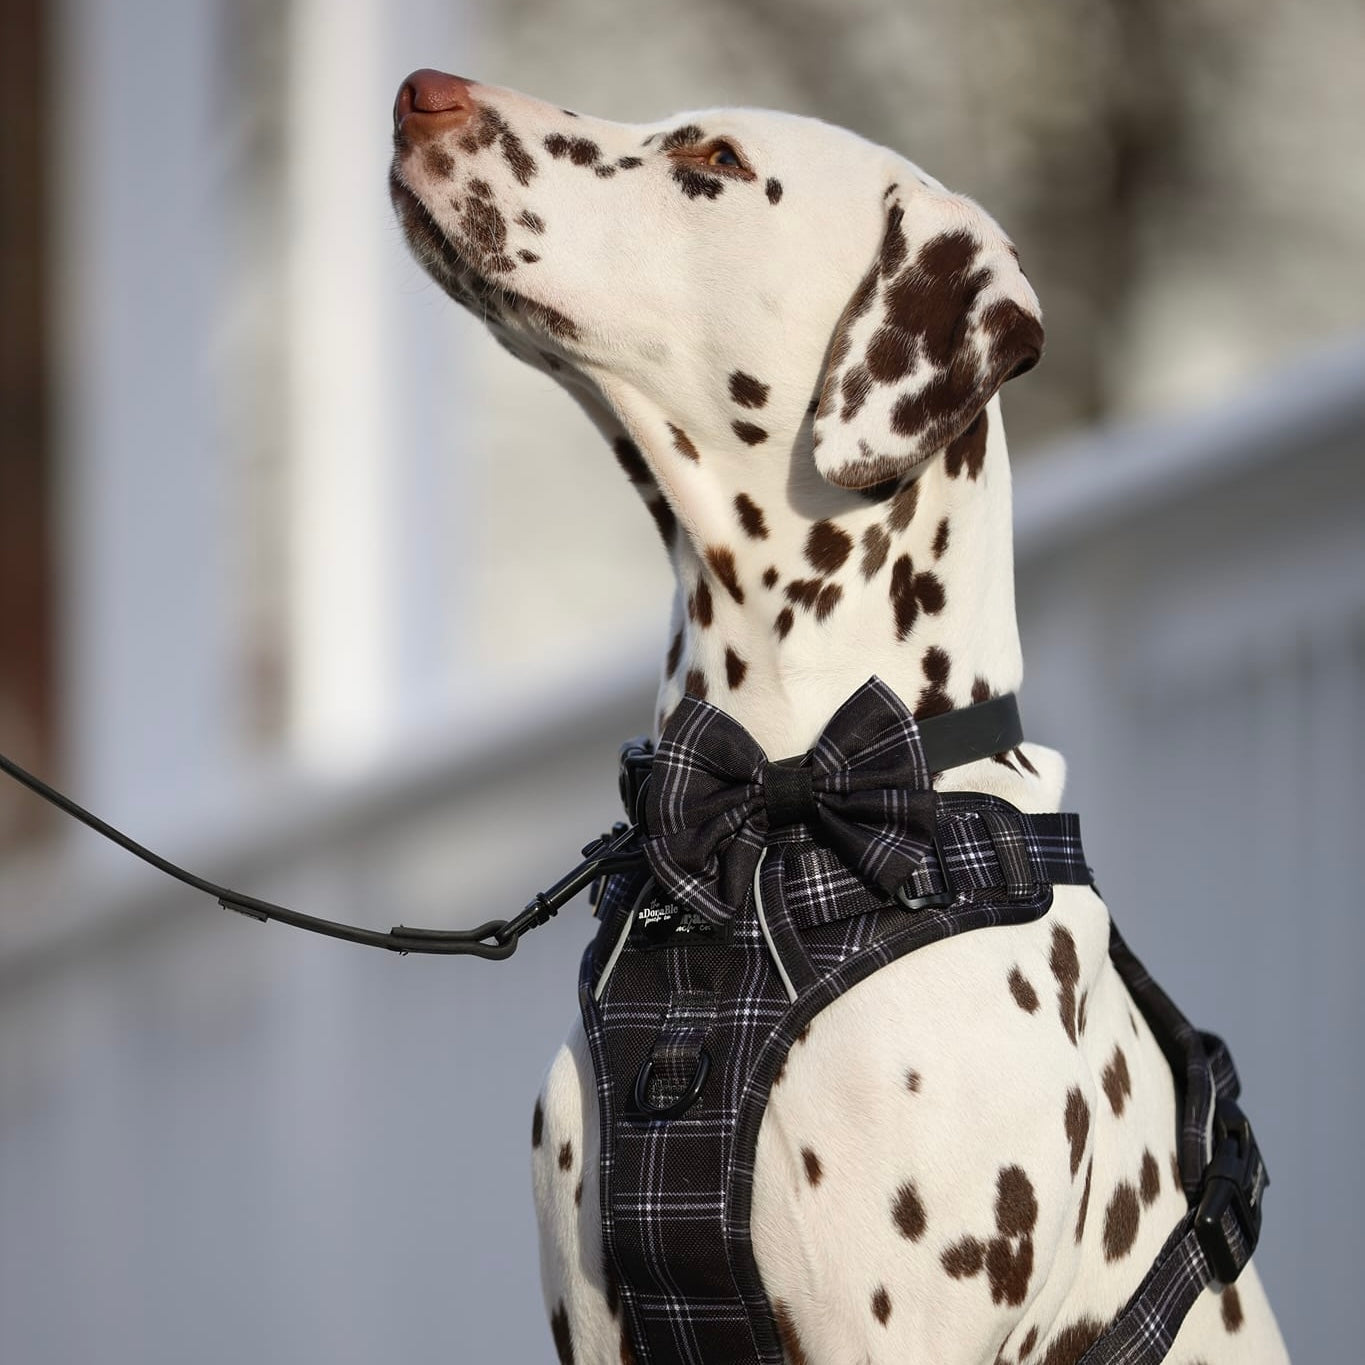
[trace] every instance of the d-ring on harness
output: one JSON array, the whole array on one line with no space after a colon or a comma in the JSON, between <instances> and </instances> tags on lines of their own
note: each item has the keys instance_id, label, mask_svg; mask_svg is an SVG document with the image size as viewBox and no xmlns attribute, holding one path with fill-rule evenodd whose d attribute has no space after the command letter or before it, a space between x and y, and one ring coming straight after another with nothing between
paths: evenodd
<instances>
[{"instance_id":1,"label":"d-ring on harness","mask_svg":"<svg viewBox=\"0 0 1365 1365\"><path fill-rule=\"evenodd\" d=\"M684 697L658 745L632 740L622 752L621 789L630 818L583 848L583 861L514 917L465 930L369 929L318 918L220 886L154 853L0 754L0 771L152 866L240 913L399 953L469 954L499 960L593 881L600 929L582 961L579 1001L593 1056L601 1123L601 1209L604 1250L620 1292L638 1365L782 1365L782 1351L750 1243L749 1216L757 1135L767 1097L793 1041L821 1009L878 968L947 935L1037 919L1048 911L1056 883L1091 884L1074 814L1028 815L992 795L933 792L931 774L1012 748L1023 740L1012 695L917 723L892 691L872 678L836 713L810 754L771 763L741 726L707 703ZM1191 1305L1210 1281L1233 1282L1255 1252L1267 1175L1248 1120L1236 1105L1239 1082L1224 1043L1192 1027L1111 928L1110 955L1173 1069L1182 1107L1176 1147L1189 1208L1129 1301L1078 1365L1154 1365L1164 1359Z\"/></svg>"},{"instance_id":2,"label":"d-ring on harness","mask_svg":"<svg viewBox=\"0 0 1365 1365\"><path fill-rule=\"evenodd\" d=\"M878 968L946 936L1038 919L1048 911L1055 883L1091 885L1074 814L1025 814L993 795L933 791L932 774L1012 747L1022 739L1012 696L917 723L895 694L874 678L836 712L810 754L772 763L742 727L713 706L685 696L654 751L642 740L624 747L621 788L627 812L639 825L649 866L611 875L598 898L599 934L582 959L579 999L595 1072L601 1136L600 1199L604 1251L638 1365L782 1365L780 1337L756 1264L749 1230L755 1155L764 1108L791 1045L819 1012ZM1250 1258L1258 1234L1265 1169L1246 1119L1237 1108L1238 1079L1222 1042L1191 1027L1111 929L1110 956L1172 1065L1182 1105L1177 1143L1182 1182L1192 1205L1129 1302L1081 1358L1085 1365L1152 1365L1164 1359L1191 1304L1213 1279L1231 1283Z\"/></svg>"}]
</instances>

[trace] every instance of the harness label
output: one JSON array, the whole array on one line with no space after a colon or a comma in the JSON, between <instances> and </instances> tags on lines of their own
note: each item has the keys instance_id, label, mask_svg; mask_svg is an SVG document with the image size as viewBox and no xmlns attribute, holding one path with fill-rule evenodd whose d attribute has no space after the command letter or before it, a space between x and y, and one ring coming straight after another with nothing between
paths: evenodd
<instances>
[{"instance_id":1,"label":"harness label","mask_svg":"<svg viewBox=\"0 0 1365 1365\"><path fill-rule=\"evenodd\" d=\"M654 902L638 909L629 942L632 949L640 950L725 942L727 937L719 929L697 911L673 902Z\"/></svg>"}]
</instances>

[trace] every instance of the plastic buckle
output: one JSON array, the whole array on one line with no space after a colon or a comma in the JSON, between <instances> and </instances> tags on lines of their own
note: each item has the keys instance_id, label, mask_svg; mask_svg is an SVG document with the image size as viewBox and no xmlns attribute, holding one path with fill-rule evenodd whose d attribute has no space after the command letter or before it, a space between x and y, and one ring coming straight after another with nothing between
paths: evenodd
<instances>
[{"instance_id":1,"label":"plastic buckle","mask_svg":"<svg viewBox=\"0 0 1365 1365\"><path fill-rule=\"evenodd\" d=\"M651 775L654 753L652 741L643 735L624 742L620 749L619 789L623 806L629 819L636 824L643 826L642 814L643 798Z\"/></svg>"},{"instance_id":2,"label":"plastic buckle","mask_svg":"<svg viewBox=\"0 0 1365 1365\"><path fill-rule=\"evenodd\" d=\"M940 844L937 819L935 819L932 842L933 850L945 889L940 892L914 896L906 894L910 883L906 882L897 890L895 898L903 908L913 911L945 908L955 903L958 898L953 888L947 862Z\"/></svg>"},{"instance_id":3,"label":"plastic buckle","mask_svg":"<svg viewBox=\"0 0 1365 1365\"><path fill-rule=\"evenodd\" d=\"M1194 1227L1198 1241L1219 1283L1232 1284L1257 1247L1262 1220L1262 1194L1270 1180L1248 1119L1234 1100L1221 1098L1216 1103L1214 1152L1203 1178ZM1247 1252L1241 1260L1223 1223L1228 1210L1232 1210Z\"/></svg>"}]
</instances>

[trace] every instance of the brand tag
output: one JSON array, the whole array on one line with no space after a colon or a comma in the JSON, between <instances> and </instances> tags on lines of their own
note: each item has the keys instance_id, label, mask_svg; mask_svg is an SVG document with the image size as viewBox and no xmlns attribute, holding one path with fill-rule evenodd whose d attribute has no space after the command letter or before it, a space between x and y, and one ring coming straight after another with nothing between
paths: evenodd
<instances>
[{"instance_id":1,"label":"brand tag","mask_svg":"<svg viewBox=\"0 0 1365 1365\"><path fill-rule=\"evenodd\" d=\"M721 931L697 911L671 902L653 902L638 909L630 938L631 947L638 950L699 944L708 945L724 941Z\"/></svg>"}]
</instances>

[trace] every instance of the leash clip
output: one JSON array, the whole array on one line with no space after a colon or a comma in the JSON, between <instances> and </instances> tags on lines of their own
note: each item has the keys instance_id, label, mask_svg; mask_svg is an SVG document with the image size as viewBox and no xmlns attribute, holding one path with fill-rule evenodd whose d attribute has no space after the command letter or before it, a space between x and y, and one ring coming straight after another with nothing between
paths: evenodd
<instances>
[{"instance_id":1,"label":"leash clip","mask_svg":"<svg viewBox=\"0 0 1365 1365\"><path fill-rule=\"evenodd\" d=\"M1218 1098L1215 1111L1215 1144L1212 1158L1205 1172L1195 1223L1196 1237L1217 1279L1223 1284L1233 1283L1256 1249L1262 1222L1262 1193L1270 1181L1248 1118L1231 1098ZM1233 1227L1225 1226L1230 1213Z\"/></svg>"},{"instance_id":2,"label":"leash clip","mask_svg":"<svg viewBox=\"0 0 1365 1365\"><path fill-rule=\"evenodd\" d=\"M618 822L611 829L582 848L583 861L549 888L536 894L527 904L523 912L504 924L496 936L500 944L515 940L531 929L542 925L557 914L559 909L586 887L603 876L634 867L645 857L639 827Z\"/></svg>"}]
</instances>

